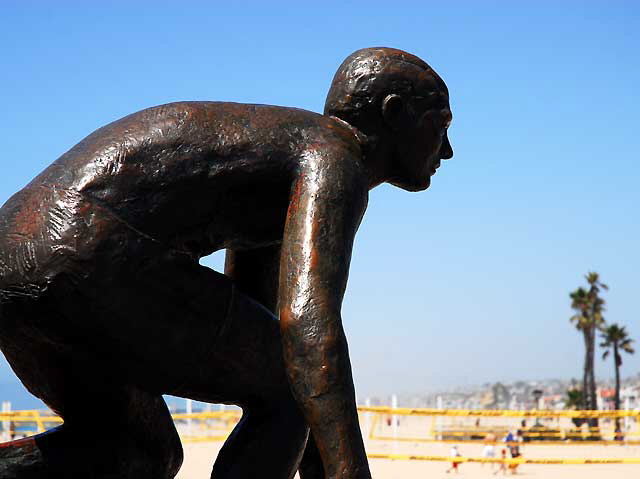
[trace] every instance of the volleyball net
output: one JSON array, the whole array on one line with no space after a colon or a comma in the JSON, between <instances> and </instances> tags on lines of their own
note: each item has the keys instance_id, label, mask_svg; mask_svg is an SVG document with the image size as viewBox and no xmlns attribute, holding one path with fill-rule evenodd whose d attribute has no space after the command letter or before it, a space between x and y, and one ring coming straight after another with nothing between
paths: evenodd
<instances>
[{"instance_id":1,"label":"volleyball net","mask_svg":"<svg viewBox=\"0 0 640 479\"><path fill-rule=\"evenodd\" d=\"M364 406L359 409L369 439L376 440L417 442L498 443L509 437L530 444L541 443L548 445L620 444L640 444L640 411L516 410L474 410L420 409L377 407L368 407Z\"/></svg>"},{"instance_id":2,"label":"volleyball net","mask_svg":"<svg viewBox=\"0 0 640 479\"><path fill-rule=\"evenodd\" d=\"M468 410L378 407L360 406L359 411L361 427L371 459L418 460L425 461L476 462L516 464L640 464L640 457L622 457L618 447L616 457L504 457L474 457L480 454L470 454L453 457L449 454L432 454L433 447L420 449L421 445L439 445L448 447L454 443L469 452L478 452L487 445L506 445L517 442L524 448L531 446L586 446L611 445L632 446L640 444L640 410L626 411L514 410ZM241 410L204 411L172 414L177 429L184 443L224 441L241 418ZM63 420L54 414L34 410L0 412L0 439L7 440L41 432L61 424ZM98 427L100 412L96 410L96 417L88 419ZM615 450L607 447L606 452Z\"/></svg>"}]
</instances>

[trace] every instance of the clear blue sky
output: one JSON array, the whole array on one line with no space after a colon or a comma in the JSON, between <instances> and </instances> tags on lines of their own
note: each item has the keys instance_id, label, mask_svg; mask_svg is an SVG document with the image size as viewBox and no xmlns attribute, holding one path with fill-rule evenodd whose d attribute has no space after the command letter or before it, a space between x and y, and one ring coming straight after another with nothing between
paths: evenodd
<instances>
[{"instance_id":1,"label":"clear blue sky","mask_svg":"<svg viewBox=\"0 0 640 479\"><path fill-rule=\"evenodd\" d=\"M425 391L484 381L581 376L583 349L581 337L570 324L568 292L583 283L583 274L595 269L609 285L607 319L627 326L632 336L640 341L640 315L637 308L640 222L639 154L640 12L637 2L423 2L408 2L200 2L50 2L4 1L0 7L0 90L2 94L0 173L0 204L56 158L96 128L141 108L178 100L222 100L286 105L322 112L326 90L338 65L351 51L368 46L390 46L408 50L429 62L449 84L454 119L450 134L456 157L442 165L426 193L410 193L384 186L372 191L369 209L357 237L343 313L359 395ZM0 392L6 397L15 393L18 383L4 361L0 362ZM623 376L640 372L640 356L624 358ZM597 377L612 377L613 363L597 361ZM207 263L220 265L219 255Z\"/></svg>"}]
</instances>

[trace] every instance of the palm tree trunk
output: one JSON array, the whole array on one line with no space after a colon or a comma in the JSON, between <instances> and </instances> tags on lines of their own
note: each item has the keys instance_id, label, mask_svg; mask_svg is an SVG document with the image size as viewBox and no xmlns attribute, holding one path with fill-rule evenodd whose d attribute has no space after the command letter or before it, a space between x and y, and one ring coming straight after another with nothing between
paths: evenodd
<instances>
[{"instance_id":1,"label":"palm tree trunk","mask_svg":"<svg viewBox=\"0 0 640 479\"><path fill-rule=\"evenodd\" d=\"M620 411L620 354L618 351L618 343L614 342L613 345L613 363L616 369L616 394L613 399L616 407L616 411ZM620 419L618 416L616 419L616 439L621 438L620 431Z\"/></svg>"},{"instance_id":2,"label":"palm tree trunk","mask_svg":"<svg viewBox=\"0 0 640 479\"><path fill-rule=\"evenodd\" d=\"M590 399L589 394L589 336L589 330L584 330L585 354L584 364L583 369L583 383L582 408L585 410L590 409L589 406Z\"/></svg>"},{"instance_id":3,"label":"palm tree trunk","mask_svg":"<svg viewBox=\"0 0 640 479\"><path fill-rule=\"evenodd\" d=\"M615 409L618 410L620 409L620 376L619 372L620 360L618 348L618 344L614 342L614 354L615 376L615 395L614 397Z\"/></svg>"},{"instance_id":4,"label":"palm tree trunk","mask_svg":"<svg viewBox=\"0 0 640 479\"><path fill-rule=\"evenodd\" d=\"M597 396L594 367L595 345L595 326L593 326L590 332L588 352L589 368L589 396L590 410L597 410ZM592 440L596 440L600 438L599 432L594 429L599 427L599 422L597 418L591 418L588 423L591 430L589 436Z\"/></svg>"},{"instance_id":5,"label":"palm tree trunk","mask_svg":"<svg viewBox=\"0 0 640 479\"><path fill-rule=\"evenodd\" d=\"M584 368L585 380L584 379L585 387L584 391L585 399L585 409L590 410L596 409L596 399L594 373L593 374L594 366L594 336L593 331L590 329L585 332L585 364Z\"/></svg>"},{"instance_id":6,"label":"palm tree trunk","mask_svg":"<svg viewBox=\"0 0 640 479\"><path fill-rule=\"evenodd\" d=\"M597 391L595 379L595 368L594 364L595 348L595 330L592 336L592 342L590 346L589 355L589 371L590 379L589 377L590 385L590 409L595 410L597 409Z\"/></svg>"},{"instance_id":7,"label":"palm tree trunk","mask_svg":"<svg viewBox=\"0 0 640 479\"><path fill-rule=\"evenodd\" d=\"M621 363L618 350L618 345L615 341L613 344L614 354L615 378L615 391L614 402L616 410L620 410L620 382L619 367ZM615 418L615 426L616 438L617 440L620 436L619 434L621 430L620 425L620 418Z\"/></svg>"}]
</instances>

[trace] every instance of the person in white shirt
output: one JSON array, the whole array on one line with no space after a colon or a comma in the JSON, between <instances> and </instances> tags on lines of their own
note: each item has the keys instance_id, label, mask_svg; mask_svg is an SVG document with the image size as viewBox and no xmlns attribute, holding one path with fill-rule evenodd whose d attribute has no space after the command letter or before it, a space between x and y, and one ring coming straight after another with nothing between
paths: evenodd
<instances>
[{"instance_id":1,"label":"person in white shirt","mask_svg":"<svg viewBox=\"0 0 640 479\"><path fill-rule=\"evenodd\" d=\"M457 447L457 445L453 445L451 448L449 455L452 458L461 457L461 455ZM451 470L453 470L457 473L459 472L458 467L461 461L456 462L454 459L451 466L446 472L447 473L451 472Z\"/></svg>"}]
</instances>

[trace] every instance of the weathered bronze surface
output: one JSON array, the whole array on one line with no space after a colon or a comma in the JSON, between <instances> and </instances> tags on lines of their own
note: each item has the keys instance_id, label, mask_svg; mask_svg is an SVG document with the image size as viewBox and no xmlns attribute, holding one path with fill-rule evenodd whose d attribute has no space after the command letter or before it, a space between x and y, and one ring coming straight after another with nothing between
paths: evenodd
<instances>
[{"instance_id":1,"label":"weathered bronze surface","mask_svg":"<svg viewBox=\"0 0 640 479\"><path fill-rule=\"evenodd\" d=\"M367 205L368 190L385 181L411 191L426 190L441 160L453 156L446 132L451 120L447 87L425 62L407 53L386 47L357 50L342 63L331 85L323 115L292 108L213 102L179 102L146 109L100 128L71 149L5 203L0 212L0 347L24 385L64 418L64 424L48 433L0 446L0 478L172 478L182 462L181 444L161 394L240 405L245 413L216 460L211 477L216 479L267 477L271 479L291 478L299 467L303 478L371 478L358 423L349 357L340 313L354 237ZM228 251L224 275L199 264L199 258L224 248ZM100 430L89 434L87 416L100 410Z\"/></svg>"}]
</instances>

